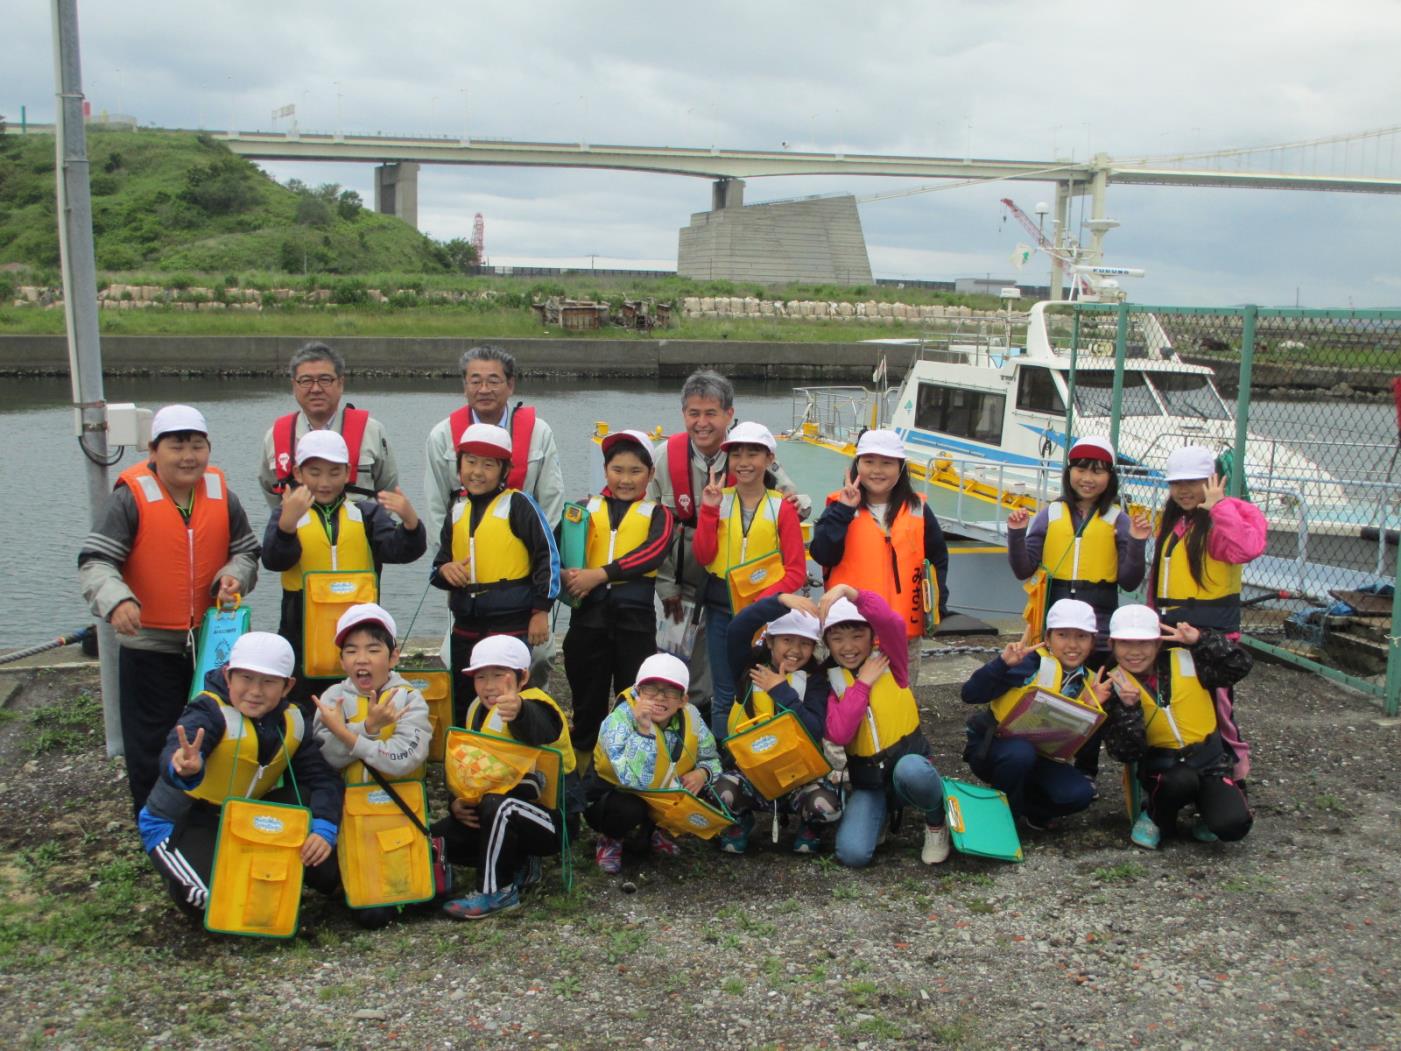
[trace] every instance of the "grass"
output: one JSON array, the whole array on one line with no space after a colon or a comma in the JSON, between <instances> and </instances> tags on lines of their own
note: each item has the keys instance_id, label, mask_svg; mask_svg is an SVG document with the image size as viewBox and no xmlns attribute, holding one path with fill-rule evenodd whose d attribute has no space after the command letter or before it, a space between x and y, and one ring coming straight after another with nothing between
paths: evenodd
<instances>
[{"instance_id":1,"label":"grass","mask_svg":"<svg viewBox=\"0 0 1401 1051\"><path fill-rule=\"evenodd\" d=\"M101 705L95 698L87 694L79 694L66 704L51 706L34 710L27 715L26 747L31 754L38 756L53 752L71 752L87 746L100 731L103 724Z\"/></svg>"},{"instance_id":2,"label":"grass","mask_svg":"<svg viewBox=\"0 0 1401 1051\"><path fill-rule=\"evenodd\" d=\"M1122 882L1131 882L1147 876L1147 869L1142 865L1133 861L1126 861L1110 866L1105 866L1094 869L1091 874L1093 878L1105 883Z\"/></svg>"}]
</instances>

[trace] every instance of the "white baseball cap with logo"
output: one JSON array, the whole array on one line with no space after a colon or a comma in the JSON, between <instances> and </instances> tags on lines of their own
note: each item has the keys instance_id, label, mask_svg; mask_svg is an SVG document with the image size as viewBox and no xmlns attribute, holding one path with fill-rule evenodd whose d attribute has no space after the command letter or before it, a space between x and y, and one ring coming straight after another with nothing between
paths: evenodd
<instances>
[{"instance_id":1,"label":"white baseball cap with logo","mask_svg":"<svg viewBox=\"0 0 1401 1051\"><path fill-rule=\"evenodd\" d=\"M343 613L337 622L335 640L336 646L341 646L348 635L353 629L360 626L377 624L384 628L392 636L397 637L397 626L393 617L380 605L373 603L365 603L352 606Z\"/></svg>"},{"instance_id":2,"label":"white baseball cap with logo","mask_svg":"<svg viewBox=\"0 0 1401 1051\"><path fill-rule=\"evenodd\" d=\"M473 649L469 664L463 671L470 674L489 667L499 667L519 671L529 671L531 664L531 653L529 647L520 639L513 636L501 635L487 636L476 644Z\"/></svg>"},{"instance_id":3,"label":"white baseball cap with logo","mask_svg":"<svg viewBox=\"0 0 1401 1051\"><path fill-rule=\"evenodd\" d=\"M1089 603L1074 599L1060 599L1051 606L1047 616L1046 626L1047 630L1062 629L1069 629L1085 631L1093 634L1097 629L1097 621L1094 609Z\"/></svg>"},{"instance_id":4,"label":"white baseball cap with logo","mask_svg":"<svg viewBox=\"0 0 1401 1051\"><path fill-rule=\"evenodd\" d=\"M820 637L821 626L817 618L801 610L790 610L786 614L767 625L766 634L770 636L796 636L817 641Z\"/></svg>"},{"instance_id":5,"label":"white baseball cap with logo","mask_svg":"<svg viewBox=\"0 0 1401 1051\"><path fill-rule=\"evenodd\" d=\"M311 459L319 459L335 464L349 464L348 446L341 434L333 430L325 429L307 431L297 443L295 463L299 466Z\"/></svg>"},{"instance_id":6,"label":"white baseball cap with logo","mask_svg":"<svg viewBox=\"0 0 1401 1051\"><path fill-rule=\"evenodd\" d=\"M293 677L295 665L295 655L289 642L278 634L266 632L248 632L237 639L231 649L226 667L230 670L239 670L287 678Z\"/></svg>"},{"instance_id":7,"label":"white baseball cap with logo","mask_svg":"<svg viewBox=\"0 0 1401 1051\"><path fill-rule=\"evenodd\" d=\"M1168 482L1191 480L1205 480L1210 478L1216 473L1215 458L1209 449L1199 446L1187 446L1173 451L1168 457L1165 470L1165 477Z\"/></svg>"},{"instance_id":8,"label":"white baseball cap with logo","mask_svg":"<svg viewBox=\"0 0 1401 1051\"><path fill-rule=\"evenodd\" d=\"M205 417L200 411L188 405L177 404L166 406L158 410L152 418L151 429L151 440L154 444L162 435L183 432L197 432L208 436L209 430Z\"/></svg>"},{"instance_id":9,"label":"white baseball cap with logo","mask_svg":"<svg viewBox=\"0 0 1401 1051\"><path fill-rule=\"evenodd\" d=\"M457 444L457 452L509 460L512 456L512 445L510 433L500 426L482 423L473 423L463 432Z\"/></svg>"},{"instance_id":10,"label":"white baseball cap with logo","mask_svg":"<svg viewBox=\"0 0 1401 1051\"><path fill-rule=\"evenodd\" d=\"M1157 612L1145 605L1132 604L1119 607L1112 615L1109 627L1109 635L1111 639L1126 640L1157 640L1162 637L1159 618Z\"/></svg>"},{"instance_id":11,"label":"white baseball cap with logo","mask_svg":"<svg viewBox=\"0 0 1401 1051\"><path fill-rule=\"evenodd\" d=\"M742 444L758 446L766 449L771 453L776 453L776 443L774 437L767 427L759 423L751 421L745 421L736 425L721 443L721 448L727 450L733 446Z\"/></svg>"},{"instance_id":12,"label":"white baseball cap with logo","mask_svg":"<svg viewBox=\"0 0 1401 1051\"><path fill-rule=\"evenodd\" d=\"M907 460L907 454L900 438L896 432L886 429L872 429L863 433L857 442L856 456L873 455L892 459Z\"/></svg>"},{"instance_id":13,"label":"white baseball cap with logo","mask_svg":"<svg viewBox=\"0 0 1401 1051\"><path fill-rule=\"evenodd\" d=\"M639 667L635 682L636 687L647 682L661 682L674 686L684 692L689 689L689 671L687 665L674 655L663 653L659 653L646 658Z\"/></svg>"}]
</instances>

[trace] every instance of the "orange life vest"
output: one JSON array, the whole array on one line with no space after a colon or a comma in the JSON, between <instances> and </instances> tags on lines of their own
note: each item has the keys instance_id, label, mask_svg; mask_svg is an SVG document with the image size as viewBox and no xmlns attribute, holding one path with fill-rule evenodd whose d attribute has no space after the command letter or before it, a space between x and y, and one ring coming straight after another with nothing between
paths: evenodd
<instances>
[{"instance_id":1,"label":"orange life vest","mask_svg":"<svg viewBox=\"0 0 1401 1051\"><path fill-rule=\"evenodd\" d=\"M210 465L192 491L192 509L188 524L149 462L140 463L124 471L117 482L132 489L138 510L138 529L121 574L140 602L142 627L184 631L199 625L206 610L214 604L210 589L219 570L229 561L230 530L228 492L223 472Z\"/></svg>"},{"instance_id":2,"label":"orange life vest","mask_svg":"<svg viewBox=\"0 0 1401 1051\"><path fill-rule=\"evenodd\" d=\"M921 637L924 631L923 606L921 587L925 558L923 497L919 511L912 513L906 504L900 506L888 534L866 508L858 508L846 532L842 560L826 572L826 585L829 589L839 584L849 584L857 588L877 592L905 622L907 638ZM838 501L839 491L827 496L827 505Z\"/></svg>"}]
</instances>

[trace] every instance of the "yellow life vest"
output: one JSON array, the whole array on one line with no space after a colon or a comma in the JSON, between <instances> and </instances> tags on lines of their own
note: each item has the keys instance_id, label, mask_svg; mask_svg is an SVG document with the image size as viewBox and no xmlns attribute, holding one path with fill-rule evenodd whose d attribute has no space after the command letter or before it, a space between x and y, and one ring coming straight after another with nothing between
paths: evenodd
<instances>
[{"instance_id":1,"label":"yellow life vest","mask_svg":"<svg viewBox=\"0 0 1401 1051\"><path fill-rule=\"evenodd\" d=\"M560 718L562 727L560 734L554 742L545 746L560 751L565 775L572 773L576 770L576 759L570 736L568 720L555 700L538 688L529 688L519 692L522 700L537 700L543 702L553 709ZM503 722L492 709L485 717L475 732L488 736L509 740L516 740L510 731L510 723ZM478 698L473 700L467 711L465 722L467 728L473 728L478 714L484 703Z\"/></svg>"},{"instance_id":2,"label":"yellow life vest","mask_svg":"<svg viewBox=\"0 0 1401 1051\"><path fill-rule=\"evenodd\" d=\"M1186 550L1186 535L1179 539L1173 534L1157 553L1156 595L1159 606L1165 610L1173 605L1193 600L1218 603L1240 595L1243 566L1219 561L1203 550L1202 572L1203 583L1198 585L1191 573Z\"/></svg>"},{"instance_id":3,"label":"yellow life vest","mask_svg":"<svg viewBox=\"0 0 1401 1051\"><path fill-rule=\"evenodd\" d=\"M1112 505L1106 512L1090 517L1077 537L1070 509L1064 501L1058 500L1047 506L1047 521L1042 560L1052 579L1077 581L1115 583L1118 576L1117 540L1115 525L1121 509Z\"/></svg>"},{"instance_id":4,"label":"yellow life vest","mask_svg":"<svg viewBox=\"0 0 1401 1051\"><path fill-rule=\"evenodd\" d=\"M766 490L765 497L755 509L747 534L743 527L742 508L734 487L724 489L719 514L716 557L705 567L710 573L722 579L734 568L781 550L777 522L784 496L776 490Z\"/></svg>"},{"instance_id":5,"label":"yellow life vest","mask_svg":"<svg viewBox=\"0 0 1401 1051\"><path fill-rule=\"evenodd\" d=\"M1059 694L1064 677L1063 669L1059 661L1043 647L1038 647L1035 652L1040 656L1040 664L1035 681L1025 686L1014 687L988 703L993 715L1000 724L1026 692L1029 688L1040 688Z\"/></svg>"},{"instance_id":6,"label":"yellow life vest","mask_svg":"<svg viewBox=\"0 0 1401 1051\"><path fill-rule=\"evenodd\" d=\"M516 490L506 489L496 496L485 510L475 530L471 526L471 501L466 498L459 500L452 509L452 554L455 561L466 563L471 584L485 584L528 579L531 572L530 553L523 541L512 531L509 519L511 502Z\"/></svg>"},{"instance_id":7,"label":"yellow life vest","mask_svg":"<svg viewBox=\"0 0 1401 1051\"><path fill-rule=\"evenodd\" d=\"M363 761L355 759L342 770L346 785L365 783L373 780ZM368 713L370 698L356 694L356 711L354 716L346 720L348 726L364 723ZM397 775L394 780L422 780L426 773L426 762L407 775ZM390 723L383 727L376 737L380 740L387 740L393 736L397 723ZM394 703L393 695L401 690L401 687L392 687L386 694L390 703Z\"/></svg>"},{"instance_id":8,"label":"yellow life vest","mask_svg":"<svg viewBox=\"0 0 1401 1051\"><path fill-rule=\"evenodd\" d=\"M847 755L858 757L876 756L919 729L919 717L917 704L911 690L897 685L888 669L871 688L869 706L855 737L846 746ZM850 669L835 667L828 670L828 678L834 692L840 698L856 680Z\"/></svg>"},{"instance_id":9,"label":"yellow life vest","mask_svg":"<svg viewBox=\"0 0 1401 1051\"><path fill-rule=\"evenodd\" d=\"M657 790L669 787L673 780L696 768L698 758L699 740L692 714L692 707L688 704L678 712L683 721L681 749L674 763L665 743L664 727L653 725L653 732L657 742L657 750L652 779L645 788ZM621 782L603 745L601 736L593 752L593 766L598 775L610 784L621 786ZM630 687L620 695L620 703L632 706L636 700L634 688Z\"/></svg>"},{"instance_id":10,"label":"yellow life vest","mask_svg":"<svg viewBox=\"0 0 1401 1051\"><path fill-rule=\"evenodd\" d=\"M736 700L729 713L727 724L727 732L731 735L736 733L739 726L756 718L760 720L770 718L778 711L778 706L769 694L756 686L751 692L748 703L754 712L752 716L743 702ZM800 669L784 677L785 681L792 687L801 699L807 684L807 672Z\"/></svg>"},{"instance_id":11,"label":"yellow life vest","mask_svg":"<svg viewBox=\"0 0 1401 1051\"><path fill-rule=\"evenodd\" d=\"M648 538L656 502L649 500L634 501L626 510L617 530L613 530L607 501L603 497L595 496L588 501L587 510L590 516L586 544L586 568L601 568L643 545ZM645 575L654 578L657 574L655 569Z\"/></svg>"},{"instance_id":12,"label":"yellow life vest","mask_svg":"<svg viewBox=\"0 0 1401 1051\"><path fill-rule=\"evenodd\" d=\"M321 516L314 508L302 516L296 528L301 550L299 563L282 573L281 581L284 591L302 591L304 573L320 571L358 571L375 569L362 511L346 500L336 511L337 527L337 543L332 544Z\"/></svg>"},{"instance_id":13,"label":"yellow life vest","mask_svg":"<svg viewBox=\"0 0 1401 1051\"><path fill-rule=\"evenodd\" d=\"M215 700L225 721L225 733L205 760L204 777L197 786L186 791L194 798L218 805L228 798L239 797L259 799L274 787L285 771L291 756L295 754L305 734L305 722L297 706L289 704L284 712L283 747L278 749L266 767L258 764L258 739L252 723L235 708L213 693L206 691L202 695Z\"/></svg>"},{"instance_id":14,"label":"yellow life vest","mask_svg":"<svg viewBox=\"0 0 1401 1051\"><path fill-rule=\"evenodd\" d=\"M1193 657L1189 649L1174 647L1169 649L1170 677L1167 683L1159 682L1159 695L1169 702L1162 705L1139 680L1124 669L1118 669L1140 693L1147 743L1149 747L1176 750L1200 743L1218 728L1214 698L1198 678Z\"/></svg>"}]
</instances>

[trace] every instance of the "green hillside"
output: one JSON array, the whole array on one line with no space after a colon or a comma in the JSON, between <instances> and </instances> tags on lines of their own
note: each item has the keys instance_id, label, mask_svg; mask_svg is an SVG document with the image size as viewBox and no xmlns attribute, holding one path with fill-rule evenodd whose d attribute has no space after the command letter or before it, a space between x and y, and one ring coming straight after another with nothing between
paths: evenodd
<instances>
[{"instance_id":1,"label":"green hillside","mask_svg":"<svg viewBox=\"0 0 1401 1051\"><path fill-rule=\"evenodd\" d=\"M229 272L264 271L346 273L377 271L432 273L451 269L444 249L403 222L363 207L357 195L334 187L285 187L205 134L146 131L115 131L90 128L88 136L97 266L101 270ZM52 135L0 135L0 262L56 268L59 258L55 216L55 147Z\"/></svg>"}]
</instances>

